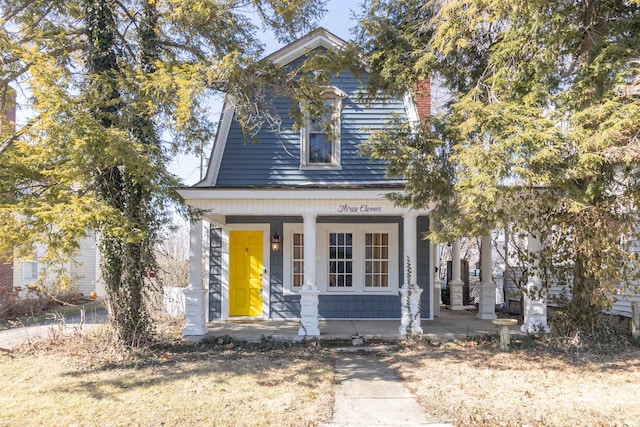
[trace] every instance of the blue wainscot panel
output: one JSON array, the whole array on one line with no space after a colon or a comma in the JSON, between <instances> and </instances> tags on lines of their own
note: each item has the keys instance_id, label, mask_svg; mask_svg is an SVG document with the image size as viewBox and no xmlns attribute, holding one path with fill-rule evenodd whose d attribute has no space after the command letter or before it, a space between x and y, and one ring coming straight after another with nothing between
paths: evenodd
<instances>
[{"instance_id":1,"label":"blue wainscot panel","mask_svg":"<svg viewBox=\"0 0 640 427\"><path fill-rule=\"evenodd\" d=\"M319 295L319 313L322 318L329 319L399 319L401 314L400 309L400 297L396 295Z\"/></svg>"}]
</instances>

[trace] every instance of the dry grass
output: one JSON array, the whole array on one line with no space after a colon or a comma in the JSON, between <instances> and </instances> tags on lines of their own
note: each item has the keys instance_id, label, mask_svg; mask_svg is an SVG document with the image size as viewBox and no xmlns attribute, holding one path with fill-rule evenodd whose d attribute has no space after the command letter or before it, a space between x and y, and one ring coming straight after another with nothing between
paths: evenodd
<instances>
[{"instance_id":1,"label":"dry grass","mask_svg":"<svg viewBox=\"0 0 640 427\"><path fill-rule=\"evenodd\" d=\"M491 339L435 345L424 344L410 347L390 358L390 364L397 369L419 401L429 412L458 426L640 426L640 407L637 400L640 395L640 349L629 346L618 349L619 353L599 354L576 351L560 351L540 343L516 344L513 352L500 352Z\"/></svg>"},{"instance_id":2,"label":"dry grass","mask_svg":"<svg viewBox=\"0 0 640 427\"><path fill-rule=\"evenodd\" d=\"M315 425L330 420L333 395L333 370L331 360L327 353L313 346L275 344L267 342L257 345L234 344L227 339L196 345L187 345L176 340L141 353L123 354L104 345L109 336L97 330L82 337L58 338L57 342L49 341L26 351L0 356L0 426L59 426L64 425L121 426L197 425L216 426L294 426Z\"/></svg>"}]
</instances>

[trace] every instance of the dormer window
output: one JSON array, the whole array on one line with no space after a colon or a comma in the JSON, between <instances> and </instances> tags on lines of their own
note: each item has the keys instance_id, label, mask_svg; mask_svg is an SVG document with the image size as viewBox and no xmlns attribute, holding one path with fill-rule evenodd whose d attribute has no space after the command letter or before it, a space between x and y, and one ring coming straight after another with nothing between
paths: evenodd
<instances>
[{"instance_id":1,"label":"dormer window","mask_svg":"<svg viewBox=\"0 0 640 427\"><path fill-rule=\"evenodd\" d=\"M342 99L346 97L345 93L336 87L326 87L323 94L324 104L320 112L312 117L308 114L305 122L301 129L301 168L308 169L340 169L340 138Z\"/></svg>"}]
</instances>

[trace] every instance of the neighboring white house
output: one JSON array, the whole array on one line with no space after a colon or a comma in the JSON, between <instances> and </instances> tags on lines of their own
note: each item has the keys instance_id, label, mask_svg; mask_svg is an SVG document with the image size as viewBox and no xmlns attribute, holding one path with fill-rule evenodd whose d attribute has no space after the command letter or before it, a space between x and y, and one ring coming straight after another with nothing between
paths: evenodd
<instances>
[{"instance_id":1,"label":"neighboring white house","mask_svg":"<svg viewBox=\"0 0 640 427\"><path fill-rule=\"evenodd\" d=\"M13 289L20 289L23 296L27 293L27 286L36 282L44 277L44 285L52 285L56 279L56 274L52 271L62 269L66 275L72 278L78 289L83 295L88 296L90 292L95 291L98 296L104 296L105 292L100 271L100 254L95 236L91 235L81 239L79 248L76 254L69 260L60 265L45 266L39 259L44 255L45 249L41 247L36 250L32 259L13 260Z\"/></svg>"}]
</instances>

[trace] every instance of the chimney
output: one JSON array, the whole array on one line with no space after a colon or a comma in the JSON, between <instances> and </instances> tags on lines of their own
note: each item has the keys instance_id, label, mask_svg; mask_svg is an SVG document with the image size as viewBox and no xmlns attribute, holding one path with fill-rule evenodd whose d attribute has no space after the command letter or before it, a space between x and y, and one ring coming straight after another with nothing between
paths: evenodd
<instances>
[{"instance_id":1,"label":"chimney","mask_svg":"<svg viewBox=\"0 0 640 427\"><path fill-rule=\"evenodd\" d=\"M13 264L11 254L0 254L0 294L3 288L9 290L13 290Z\"/></svg>"},{"instance_id":2,"label":"chimney","mask_svg":"<svg viewBox=\"0 0 640 427\"><path fill-rule=\"evenodd\" d=\"M430 80L427 76L427 78L422 78L417 81L414 86L414 91L413 95L417 110L420 121L425 122L423 121L428 120L431 114L431 87Z\"/></svg>"}]
</instances>

